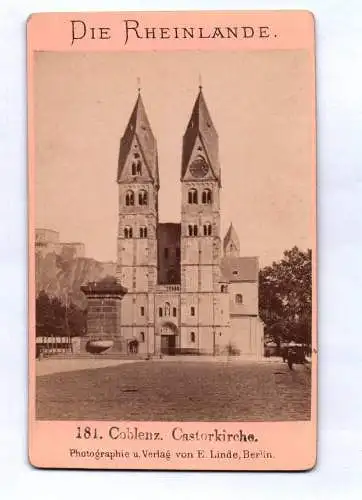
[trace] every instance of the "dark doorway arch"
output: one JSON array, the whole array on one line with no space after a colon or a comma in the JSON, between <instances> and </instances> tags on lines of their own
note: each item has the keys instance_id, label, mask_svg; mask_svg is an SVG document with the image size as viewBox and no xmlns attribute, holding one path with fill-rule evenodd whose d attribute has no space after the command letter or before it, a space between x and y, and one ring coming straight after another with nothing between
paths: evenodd
<instances>
[{"instance_id":1,"label":"dark doorway arch","mask_svg":"<svg viewBox=\"0 0 362 500\"><path fill-rule=\"evenodd\" d=\"M128 353L131 354L138 354L138 351L139 343L137 339L135 339L130 341L129 340L128 347Z\"/></svg>"},{"instance_id":2,"label":"dark doorway arch","mask_svg":"<svg viewBox=\"0 0 362 500\"><path fill-rule=\"evenodd\" d=\"M161 341L161 353L167 355L175 355L177 351L178 343L178 334L179 334L177 326L172 322L166 322L162 324L160 331Z\"/></svg>"}]
</instances>

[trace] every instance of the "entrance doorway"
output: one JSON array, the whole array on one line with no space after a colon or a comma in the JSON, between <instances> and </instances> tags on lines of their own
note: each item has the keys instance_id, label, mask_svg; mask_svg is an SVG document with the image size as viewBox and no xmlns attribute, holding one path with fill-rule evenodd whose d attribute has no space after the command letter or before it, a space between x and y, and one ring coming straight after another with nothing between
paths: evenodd
<instances>
[{"instance_id":1,"label":"entrance doorway","mask_svg":"<svg viewBox=\"0 0 362 500\"><path fill-rule=\"evenodd\" d=\"M134 339L128 343L128 353L131 354L138 354L138 347L139 343L137 339Z\"/></svg>"},{"instance_id":2,"label":"entrance doorway","mask_svg":"<svg viewBox=\"0 0 362 500\"><path fill-rule=\"evenodd\" d=\"M178 338L179 338L178 333L178 329L176 325L172 322L166 320L161 326L159 331L161 339L160 348L161 354L170 355L175 355L179 345Z\"/></svg>"},{"instance_id":3,"label":"entrance doorway","mask_svg":"<svg viewBox=\"0 0 362 500\"><path fill-rule=\"evenodd\" d=\"M174 335L161 335L161 353L167 355L175 355L176 349L176 336Z\"/></svg>"}]
</instances>

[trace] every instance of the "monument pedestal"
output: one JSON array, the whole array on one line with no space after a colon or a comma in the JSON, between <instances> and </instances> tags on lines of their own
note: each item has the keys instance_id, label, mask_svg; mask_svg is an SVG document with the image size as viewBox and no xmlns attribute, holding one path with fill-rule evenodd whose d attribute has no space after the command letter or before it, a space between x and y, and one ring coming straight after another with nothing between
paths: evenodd
<instances>
[{"instance_id":1,"label":"monument pedestal","mask_svg":"<svg viewBox=\"0 0 362 500\"><path fill-rule=\"evenodd\" d=\"M95 282L89 282L81 287L82 292L87 296L87 333L82 339L80 349L81 353L100 354L110 352L127 353L127 346L120 330L121 318L121 303L123 296L127 293L127 289L123 287L117 279L113 277L107 277L102 280Z\"/></svg>"}]
</instances>

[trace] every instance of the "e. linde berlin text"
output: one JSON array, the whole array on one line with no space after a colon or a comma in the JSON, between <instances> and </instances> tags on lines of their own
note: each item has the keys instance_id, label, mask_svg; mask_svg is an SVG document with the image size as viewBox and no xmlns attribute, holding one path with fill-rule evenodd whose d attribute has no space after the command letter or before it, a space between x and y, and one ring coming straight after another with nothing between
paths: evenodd
<instances>
[{"instance_id":1,"label":"e. linde berlin text","mask_svg":"<svg viewBox=\"0 0 362 500\"><path fill-rule=\"evenodd\" d=\"M197 26L148 26L142 25L137 19L126 19L121 22L121 31L125 46L130 40L156 40L181 39L185 40L190 39L249 39L253 38L266 39L272 36L276 37L276 34L272 34L270 26L258 26L254 25L236 26L211 26L207 27ZM85 39L90 40L107 40L111 39L113 35L114 27L87 24L84 20L71 20L71 45L78 41Z\"/></svg>"},{"instance_id":2,"label":"e. linde berlin text","mask_svg":"<svg viewBox=\"0 0 362 500\"><path fill-rule=\"evenodd\" d=\"M147 449L131 451L115 449L111 450L95 449L87 449L69 448L69 454L71 458L94 458L95 460L106 459L112 460L117 459L162 459L170 462L173 455L170 449L163 449L151 450ZM243 460L270 459L275 458L271 452L264 450L253 451L248 449L244 449L236 451L231 449L223 450L208 450L198 449L192 452L190 451L178 451L174 452L175 458L188 459L206 459Z\"/></svg>"}]
</instances>

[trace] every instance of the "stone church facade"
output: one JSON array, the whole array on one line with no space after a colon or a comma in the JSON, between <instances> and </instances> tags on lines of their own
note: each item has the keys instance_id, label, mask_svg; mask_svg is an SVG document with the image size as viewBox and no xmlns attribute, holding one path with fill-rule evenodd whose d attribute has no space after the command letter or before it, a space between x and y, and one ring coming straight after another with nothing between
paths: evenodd
<instances>
[{"instance_id":1,"label":"stone church facade","mask_svg":"<svg viewBox=\"0 0 362 500\"><path fill-rule=\"evenodd\" d=\"M234 227L230 226L222 241L220 233L220 205L221 171L218 150L218 135L213 123L200 86L183 139L181 174L181 223L159 223L158 197L160 186L157 145L140 92L120 144L117 180L119 204L117 279L113 284L89 284L82 289L88 298L88 334L90 338L108 338L114 341L113 349L145 355L172 354L233 354L261 357L263 348L263 327L258 312L258 259L254 257L240 257L240 243Z\"/></svg>"}]
</instances>

